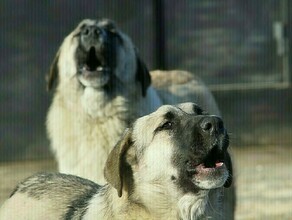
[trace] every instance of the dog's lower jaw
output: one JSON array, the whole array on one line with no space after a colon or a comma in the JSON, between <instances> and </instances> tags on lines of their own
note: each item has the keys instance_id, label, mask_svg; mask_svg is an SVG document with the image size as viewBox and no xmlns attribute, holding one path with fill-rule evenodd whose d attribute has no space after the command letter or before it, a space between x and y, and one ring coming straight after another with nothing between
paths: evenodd
<instances>
[{"instance_id":1,"label":"dog's lower jaw","mask_svg":"<svg viewBox=\"0 0 292 220\"><path fill-rule=\"evenodd\" d=\"M202 190L197 194L195 195L190 193L185 195L180 199L178 203L179 215L179 219L184 219L194 220L203 219L207 219L206 213L205 212L208 200L208 196L209 190Z\"/></svg>"}]
</instances>

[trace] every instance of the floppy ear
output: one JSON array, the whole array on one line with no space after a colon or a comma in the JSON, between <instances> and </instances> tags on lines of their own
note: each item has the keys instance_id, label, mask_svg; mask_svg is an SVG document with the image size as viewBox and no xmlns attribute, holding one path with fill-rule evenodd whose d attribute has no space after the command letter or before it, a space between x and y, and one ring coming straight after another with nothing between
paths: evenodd
<instances>
[{"instance_id":1,"label":"floppy ear","mask_svg":"<svg viewBox=\"0 0 292 220\"><path fill-rule=\"evenodd\" d=\"M49 92L52 88L54 84L57 79L59 74L58 65L59 55L59 51L58 51L51 65L50 70L46 77L47 85L47 89Z\"/></svg>"},{"instance_id":2,"label":"floppy ear","mask_svg":"<svg viewBox=\"0 0 292 220\"><path fill-rule=\"evenodd\" d=\"M151 82L151 77L149 72L144 62L140 59L138 55L136 55L137 65L136 76L136 80L140 82L141 83L142 93L143 97L147 96L146 95L147 88L150 86Z\"/></svg>"},{"instance_id":3,"label":"floppy ear","mask_svg":"<svg viewBox=\"0 0 292 220\"><path fill-rule=\"evenodd\" d=\"M231 158L228 152L226 152L225 157L225 163L227 168L229 172L229 175L225 183L224 182L224 187L227 188L231 186L233 179L233 170Z\"/></svg>"},{"instance_id":4,"label":"floppy ear","mask_svg":"<svg viewBox=\"0 0 292 220\"><path fill-rule=\"evenodd\" d=\"M110 153L107 159L106 164L104 170L104 174L105 178L111 186L112 185L118 192L118 196L120 197L122 196L122 192L124 179L123 180L124 175L123 175L126 171L126 167L125 154L129 148L132 144L132 140L131 138L132 134L131 129L126 129L126 130L122 137Z\"/></svg>"}]
</instances>

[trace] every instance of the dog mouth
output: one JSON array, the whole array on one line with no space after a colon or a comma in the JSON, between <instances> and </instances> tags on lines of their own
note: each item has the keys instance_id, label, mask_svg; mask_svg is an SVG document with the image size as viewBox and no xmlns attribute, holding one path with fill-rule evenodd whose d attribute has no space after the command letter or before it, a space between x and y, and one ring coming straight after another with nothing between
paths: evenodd
<instances>
[{"instance_id":1,"label":"dog mouth","mask_svg":"<svg viewBox=\"0 0 292 220\"><path fill-rule=\"evenodd\" d=\"M84 86L95 87L102 87L108 84L109 82L111 73L113 70L105 54L101 53L103 52L98 50L93 46L91 46L88 52L83 52L82 57L83 58L79 59L84 61L79 63L79 72L78 76L80 81Z\"/></svg>"},{"instance_id":2,"label":"dog mouth","mask_svg":"<svg viewBox=\"0 0 292 220\"><path fill-rule=\"evenodd\" d=\"M92 46L89 50L88 52L84 63L82 67L81 65L81 70L82 74L89 75L96 75L104 73L108 73L111 72L111 67L108 66L104 58L98 57L96 51L95 47Z\"/></svg>"},{"instance_id":3,"label":"dog mouth","mask_svg":"<svg viewBox=\"0 0 292 220\"><path fill-rule=\"evenodd\" d=\"M191 174L195 174L199 172L211 172L216 170L217 169L221 168L224 164L224 154L223 152L218 150L217 147L214 147L206 156L200 163L195 163L191 161L188 161L187 164L187 171L191 173Z\"/></svg>"},{"instance_id":4,"label":"dog mouth","mask_svg":"<svg viewBox=\"0 0 292 220\"><path fill-rule=\"evenodd\" d=\"M225 152L221 150L219 150L219 148L215 146L212 149L202 160L198 163L191 161L187 161L186 166L187 174L191 179L193 183L201 188L214 188L222 186L226 180L228 176L228 172L227 168L225 164ZM201 187L200 186L203 181L205 185Z\"/></svg>"}]
</instances>

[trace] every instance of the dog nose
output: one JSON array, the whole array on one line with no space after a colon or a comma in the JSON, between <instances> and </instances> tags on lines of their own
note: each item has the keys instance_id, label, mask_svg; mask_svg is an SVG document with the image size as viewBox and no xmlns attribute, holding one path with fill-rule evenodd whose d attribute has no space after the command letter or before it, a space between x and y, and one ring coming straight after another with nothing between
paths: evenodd
<instances>
[{"instance_id":1,"label":"dog nose","mask_svg":"<svg viewBox=\"0 0 292 220\"><path fill-rule=\"evenodd\" d=\"M102 31L99 27L95 26L88 26L84 28L81 34L82 34L83 37L94 38L95 38L101 35Z\"/></svg>"},{"instance_id":2,"label":"dog nose","mask_svg":"<svg viewBox=\"0 0 292 220\"><path fill-rule=\"evenodd\" d=\"M208 116L204 117L200 124L201 129L205 132L210 133L208 134L213 134L215 132L219 133L223 133L224 131L224 127L223 122L221 118L216 116Z\"/></svg>"},{"instance_id":3,"label":"dog nose","mask_svg":"<svg viewBox=\"0 0 292 220\"><path fill-rule=\"evenodd\" d=\"M95 25L90 25L92 26L86 26L81 32L81 43L86 50L88 50L92 47L96 48L94 49L97 50L103 50L105 46L105 42L107 41L107 35L105 31L105 30L102 29Z\"/></svg>"}]
</instances>

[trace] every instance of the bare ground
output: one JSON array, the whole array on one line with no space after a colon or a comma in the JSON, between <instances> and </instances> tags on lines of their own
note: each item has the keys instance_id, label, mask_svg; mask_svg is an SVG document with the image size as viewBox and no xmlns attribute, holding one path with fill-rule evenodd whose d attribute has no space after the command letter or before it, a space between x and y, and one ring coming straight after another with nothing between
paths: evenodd
<instances>
[{"instance_id":1,"label":"bare ground","mask_svg":"<svg viewBox=\"0 0 292 220\"><path fill-rule=\"evenodd\" d=\"M237 204L236 219L241 220L264 219L266 220L291 219L292 213L292 147L268 146L264 147L253 147L233 148L232 151L234 161L237 191ZM56 164L52 161L23 161L19 162L0 163L0 205L9 195L16 184L24 178L34 173L41 171L56 171Z\"/></svg>"},{"instance_id":2,"label":"bare ground","mask_svg":"<svg viewBox=\"0 0 292 220\"><path fill-rule=\"evenodd\" d=\"M292 147L270 146L265 147L233 148L236 168L237 186L237 208L236 219L244 220L249 219L256 219L275 220L292 219Z\"/></svg>"}]
</instances>

